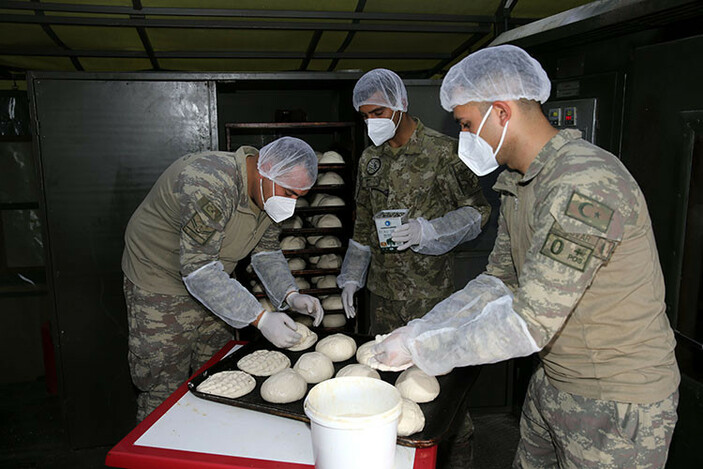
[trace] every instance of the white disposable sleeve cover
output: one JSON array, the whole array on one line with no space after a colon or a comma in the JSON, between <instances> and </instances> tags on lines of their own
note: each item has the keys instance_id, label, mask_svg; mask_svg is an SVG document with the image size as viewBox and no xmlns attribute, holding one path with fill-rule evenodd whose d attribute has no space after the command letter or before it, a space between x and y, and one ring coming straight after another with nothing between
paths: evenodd
<instances>
[{"instance_id":1,"label":"white disposable sleeve cover","mask_svg":"<svg viewBox=\"0 0 703 469\"><path fill-rule=\"evenodd\" d=\"M261 305L253 295L236 280L232 278L225 272L222 264L218 261L214 261L200 268L183 278L184 283L188 291L207 308L230 325L236 328L244 328L254 321L263 309Z\"/></svg>"},{"instance_id":2,"label":"white disposable sleeve cover","mask_svg":"<svg viewBox=\"0 0 703 469\"><path fill-rule=\"evenodd\" d=\"M429 221L421 217L416 219L421 225L421 238L419 244L410 248L417 253L429 255L441 255L451 250L459 244L473 239L481 233L481 213L472 207L466 206L450 212L441 217Z\"/></svg>"},{"instance_id":3,"label":"white disposable sleeve cover","mask_svg":"<svg viewBox=\"0 0 703 469\"><path fill-rule=\"evenodd\" d=\"M408 332L407 346L411 353L413 362L421 369L431 375L441 375L457 367L493 363L516 357L526 356L540 350L527 328L525 321L512 309L513 294L498 278L483 274L467 284L465 288L457 292L438 304L422 318L411 321L407 324Z\"/></svg>"},{"instance_id":4,"label":"white disposable sleeve cover","mask_svg":"<svg viewBox=\"0 0 703 469\"><path fill-rule=\"evenodd\" d=\"M352 284L356 286L358 290L364 286L367 278L367 273L371 258L371 251L369 246L362 245L354 240L350 239L348 248L345 255L341 268L340 273L337 277L336 282L339 287L343 288L347 285Z\"/></svg>"},{"instance_id":5,"label":"white disposable sleeve cover","mask_svg":"<svg viewBox=\"0 0 703 469\"><path fill-rule=\"evenodd\" d=\"M287 306L284 301L287 294L292 291L299 291L287 262L281 250L274 251L266 251L255 254L251 258L251 264L254 270L261 281L266 292L274 307L278 310L287 309Z\"/></svg>"}]
</instances>

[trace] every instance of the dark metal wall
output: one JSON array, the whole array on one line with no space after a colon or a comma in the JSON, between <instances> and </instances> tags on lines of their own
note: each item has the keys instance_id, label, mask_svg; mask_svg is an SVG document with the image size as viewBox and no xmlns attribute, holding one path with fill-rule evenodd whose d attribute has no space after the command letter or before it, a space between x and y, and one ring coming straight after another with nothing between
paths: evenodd
<instances>
[{"instance_id":1,"label":"dark metal wall","mask_svg":"<svg viewBox=\"0 0 703 469\"><path fill-rule=\"evenodd\" d=\"M53 300L60 388L65 418L72 447L87 447L114 443L134 426L134 397L127 365L127 328L120 267L124 230L130 216L160 174L172 161L188 152L216 147L216 123L214 119L213 84L206 81L164 81L64 79L61 75L46 74L29 77L42 188L50 295Z\"/></svg>"}]
</instances>

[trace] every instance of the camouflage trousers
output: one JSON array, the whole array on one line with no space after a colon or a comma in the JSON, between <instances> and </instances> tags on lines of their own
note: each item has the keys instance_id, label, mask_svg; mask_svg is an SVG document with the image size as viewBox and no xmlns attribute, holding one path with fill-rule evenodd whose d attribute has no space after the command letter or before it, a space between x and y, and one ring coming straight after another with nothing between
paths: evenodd
<instances>
[{"instance_id":1,"label":"camouflage trousers","mask_svg":"<svg viewBox=\"0 0 703 469\"><path fill-rule=\"evenodd\" d=\"M662 401L651 404L624 403L587 398L561 391L550 384L541 366L535 372L529 384L520 422L521 437L513 464L513 468L600 468L664 468L669 446L677 419L678 390Z\"/></svg>"},{"instance_id":2,"label":"camouflage trousers","mask_svg":"<svg viewBox=\"0 0 703 469\"><path fill-rule=\"evenodd\" d=\"M156 294L140 289L125 277L123 283L123 288L127 306L129 331L128 348L128 358L131 376L134 384L140 392L137 398L137 420L141 421L182 384L189 376L206 362L233 337L231 328L189 296Z\"/></svg>"},{"instance_id":3,"label":"camouflage trousers","mask_svg":"<svg viewBox=\"0 0 703 469\"><path fill-rule=\"evenodd\" d=\"M430 298L422 298L406 300L394 300L381 297L372 293L372 297L376 305L375 309L371 312L369 335L384 334L407 324L410 320L424 316L430 310L438 303L444 299L444 297Z\"/></svg>"}]
</instances>

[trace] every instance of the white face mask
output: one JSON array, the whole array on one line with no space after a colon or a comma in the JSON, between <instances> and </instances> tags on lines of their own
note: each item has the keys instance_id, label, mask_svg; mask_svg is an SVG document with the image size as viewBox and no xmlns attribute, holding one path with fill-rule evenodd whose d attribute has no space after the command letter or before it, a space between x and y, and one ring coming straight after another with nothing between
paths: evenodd
<instances>
[{"instance_id":1,"label":"white face mask","mask_svg":"<svg viewBox=\"0 0 703 469\"><path fill-rule=\"evenodd\" d=\"M509 121L505 124L498 146L494 152L492 147L483 139L479 135L493 107L492 105L484 116L476 134L466 131L460 132L458 152L459 158L478 176L483 176L490 173L499 167L499 165L495 157L502 146L506 135Z\"/></svg>"},{"instance_id":2,"label":"white face mask","mask_svg":"<svg viewBox=\"0 0 703 469\"><path fill-rule=\"evenodd\" d=\"M386 118L369 118L365 120L368 128L368 135L376 147L379 146L388 140L394 137L396 130L402 119L402 113L396 126L392 119L394 116L396 111L394 111L390 119Z\"/></svg>"},{"instance_id":3,"label":"white face mask","mask_svg":"<svg viewBox=\"0 0 703 469\"><path fill-rule=\"evenodd\" d=\"M273 195L269 199L264 201L263 187L263 179L260 179L260 187L261 199L264 203L264 209L271 219L276 223L278 223L293 216L296 204L296 200L291 198ZM275 194L275 184L272 180L272 193Z\"/></svg>"}]
</instances>

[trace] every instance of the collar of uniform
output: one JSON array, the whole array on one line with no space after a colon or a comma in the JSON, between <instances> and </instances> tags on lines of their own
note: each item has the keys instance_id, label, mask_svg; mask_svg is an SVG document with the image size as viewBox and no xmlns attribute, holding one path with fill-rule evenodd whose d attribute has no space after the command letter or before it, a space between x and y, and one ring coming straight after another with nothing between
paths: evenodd
<instances>
[{"instance_id":1,"label":"collar of uniform","mask_svg":"<svg viewBox=\"0 0 703 469\"><path fill-rule=\"evenodd\" d=\"M496 192L507 191L516 195L516 186L520 184L527 184L538 175L550 159L555 157L559 149L571 141L577 139L581 138L581 132L574 129L563 129L558 132L540 151L529 167L525 175L513 170L507 169L500 174L493 188Z\"/></svg>"},{"instance_id":2,"label":"collar of uniform","mask_svg":"<svg viewBox=\"0 0 703 469\"><path fill-rule=\"evenodd\" d=\"M261 211L248 194L248 183L246 159L250 155L255 155L259 152L256 148L249 146L242 146L237 149L235 153L235 157L242 182L242 190L239 195L239 199L236 205L236 210L239 212L252 215L258 217Z\"/></svg>"},{"instance_id":3,"label":"collar of uniform","mask_svg":"<svg viewBox=\"0 0 703 469\"><path fill-rule=\"evenodd\" d=\"M382 152L394 156L400 153L407 155L419 154L422 148L421 143L425 135L425 128L419 118L406 114L406 116L414 120L417 124L416 128L406 143L399 147L393 149L387 141L381 146Z\"/></svg>"}]
</instances>

